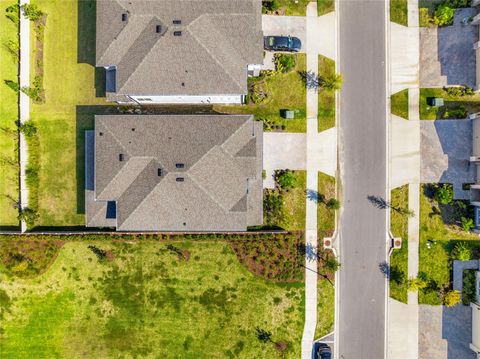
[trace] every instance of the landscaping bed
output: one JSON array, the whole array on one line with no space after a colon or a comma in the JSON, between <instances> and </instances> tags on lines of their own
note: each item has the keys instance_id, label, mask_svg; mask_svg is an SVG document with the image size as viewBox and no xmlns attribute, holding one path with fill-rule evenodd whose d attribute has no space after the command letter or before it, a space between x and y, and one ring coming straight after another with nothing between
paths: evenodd
<instances>
[{"instance_id":1,"label":"landscaping bed","mask_svg":"<svg viewBox=\"0 0 480 359\"><path fill-rule=\"evenodd\" d=\"M18 222L17 218L18 214L17 206L19 198L18 167L18 135L16 123L18 119L18 92L14 88L18 88L18 38L18 12L15 7L16 2L12 1L0 1L0 59L2 76L0 86L0 227L18 227ZM10 87L7 83L13 84Z\"/></svg>"},{"instance_id":2,"label":"landscaping bed","mask_svg":"<svg viewBox=\"0 0 480 359\"><path fill-rule=\"evenodd\" d=\"M396 209L408 209L408 185L407 185L391 190L390 228L393 236L402 238L402 245L400 249L393 250L390 260L390 279L389 283L390 289L390 297L401 302L406 303L408 298L407 284L406 282L408 278L408 215Z\"/></svg>"},{"instance_id":3,"label":"landscaping bed","mask_svg":"<svg viewBox=\"0 0 480 359\"><path fill-rule=\"evenodd\" d=\"M300 16L306 16L306 8L310 0L262 0L262 11L264 14L273 15Z\"/></svg>"},{"instance_id":4,"label":"landscaping bed","mask_svg":"<svg viewBox=\"0 0 480 359\"><path fill-rule=\"evenodd\" d=\"M321 172L318 172L318 195L317 203L318 201L317 212L317 222L318 238L320 242L326 237L330 237L333 235L335 228L335 211L327 206L328 201L335 197L335 178Z\"/></svg>"},{"instance_id":5,"label":"landscaping bed","mask_svg":"<svg viewBox=\"0 0 480 359\"><path fill-rule=\"evenodd\" d=\"M478 94L471 95L463 94L465 95L457 94L453 95L448 93L452 91L439 88L422 88L420 91L420 119L423 120L450 119L448 118L457 119L466 118L469 113L474 113L480 111L480 95ZM427 98L439 97L444 99L444 106L436 107L430 106L427 102Z\"/></svg>"},{"instance_id":6,"label":"landscaping bed","mask_svg":"<svg viewBox=\"0 0 480 359\"><path fill-rule=\"evenodd\" d=\"M219 113L238 114L254 114L256 120L264 121L264 131L306 132L306 87L302 75L306 70L306 58L305 54L290 55L295 59L294 67L287 69L287 72L278 71L262 71L259 77L249 79L249 92L247 104L243 105L214 105L213 109ZM295 113L295 119L285 119L283 115L285 110L293 110Z\"/></svg>"},{"instance_id":7,"label":"landscaping bed","mask_svg":"<svg viewBox=\"0 0 480 359\"><path fill-rule=\"evenodd\" d=\"M480 259L478 235L463 228L464 222L462 218L471 219L471 207L463 201L452 201L446 205L440 204L434 193L433 185L422 185L420 200L420 235L419 258L419 276L426 283L426 287L419 290L419 304L442 304L445 294L451 291L452 283L451 273L453 259ZM466 246L468 250L462 250L462 246Z\"/></svg>"},{"instance_id":8,"label":"landscaping bed","mask_svg":"<svg viewBox=\"0 0 480 359\"><path fill-rule=\"evenodd\" d=\"M87 357L124 357L169 356L173 353L184 356L207 357L299 357L303 327L304 307L303 283L276 283L252 274L238 260L228 241L195 240L161 241L144 240L136 241L119 239L107 241L91 236L70 238L58 249L55 261L48 264L48 270L31 279L22 279L21 283L13 276L0 267L0 295L3 311L1 345L3 355L8 356L20 351L29 356L53 357L74 357L80 352ZM258 330L270 333L270 340L265 343L258 339ZM39 246L28 254L38 259L32 252L44 248Z\"/></svg>"},{"instance_id":9,"label":"landscaping bed","mask_svg":"<svg viewBox=\"0 0 480 359\"><path fill-rule=\"evenodd\" d=\"M335 126L336 118L335 119L336 105L336 100L335 91L330 91L320 87L318 90L318 132L326 130ZM322 55L318 55L318 77L334 76L336 72L335 71L335 61Z\"/></svg>"}]
</instances>

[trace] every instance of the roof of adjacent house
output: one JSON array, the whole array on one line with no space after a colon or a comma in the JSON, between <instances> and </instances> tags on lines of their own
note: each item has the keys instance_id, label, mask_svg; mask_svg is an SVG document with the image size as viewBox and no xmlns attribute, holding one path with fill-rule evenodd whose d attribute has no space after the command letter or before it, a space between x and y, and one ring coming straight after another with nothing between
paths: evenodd
<instances>
[{"instance_id":1,"label":"roof of adjacent house","mask_svg":"<svg viewBox=\"0 0 480 359\"><path fill-rule=\"evenodd\" d=\"M245 115L232 116L224 115L104 115L95 117L94 197L96 202L116 201L116 230L168 230L205 231L246 230L247 226L262 224L263 215L262 172L262 150L263 128L261 123L253 121L253 116ZM105 215L87 212L87 226L96 226L96 222L105 223ZM87 210L105 212L107 207L98 205L97 207L86 205Z\"/></svg>"},{"instance_id":2,"label":"roof of adjacent house","mask_svg":"<svg viewBox=\"0 0 480 359\"><path fill-rule=\"evenodd\" d=\"M261 25L261 0L101 0L97 1L96 40L96 66L116 66L116 94L153 95L186 95L243 94L247 93L247 64L263 64L263 35Z\"/></svg>"}]
</instances>

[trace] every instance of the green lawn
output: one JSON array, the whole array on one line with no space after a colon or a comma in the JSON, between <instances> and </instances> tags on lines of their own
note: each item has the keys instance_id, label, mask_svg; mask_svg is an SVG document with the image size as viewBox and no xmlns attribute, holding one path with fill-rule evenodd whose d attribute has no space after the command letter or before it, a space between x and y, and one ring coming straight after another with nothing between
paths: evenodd
<instances>
[{"instance_id":1,"label":"green lawn","mask_svg":"<svg viewBox=\"0 0 480 359\"><path fill-rule=\"evenodd\" d=\"M17 25L10 20L6 18L6 8L11 5L17 3L14 1L0 0L0 62L1 66L0 91L0 227L5 226L18 226L17 211L12 205L18 200L19 195L17 151L16 122L18 119L18 97L15 91L14 91L5 84L5 80L17 82L17 61L7 48L6 44L12 41L18 45L17 32Z\"/></svg>"},{"instance_id":2,"label":"green lawn","mask_svg":"<svg viewBox=\"0 0 480 359\"><path fill-rule=\"evenodd\" d=\"M32 104L31 117L38 127L39 176L38 195L38 211L40 216L37 226L73 226L84 225L83 190L83 129L93 128L92 116L89 117L90 121L85 120L84 113L89 111L90 105L105 105L104 98L96 97L96 79L94 66L95 48L95 1L69 1L37 0L38 7L47 14L44 48L44 82L46 102L42 104ZM31 42L32 52L36 51L33 32ZM32 54L32 69L34 64Z\"/></svg>"},{"instance_id":3,"label":"green lawn","mask_svg":"<svg viewBox=\"0 0 480 359\"><path fill-rule=\"evenodd\" d=\"M332 332L334 327L334 317L335 309L334 311L335 300L334 295L335 293L334 288L328 280L322 278L318 280L317 287L318 292L317 301L317 324L315 334L315 339L320 338Z\"/></svg>"},{"instance_id":4,"label":"green lawn","mask_svg":"<svg viewBox=\"0 0 480 359\"><path fill-rule=\"evenodd\" d=\"M335 1L333 0L317 0L317 8L318 16L321 16L329 13L335 10Z\"/></svg>"},{"instance_id":5,"label":"green lawn","mask_svg":"<svg viewBox=\"0 0 480 359\"><path fill-rule=\"evenodd\" d=\"M305 230L306 206L306 171L294 171L295 181L295 187L287 192L284 196L284 220L277 225L287 230Z\"/></svg>"},{"instance_id":6,"label":"green lawn","mask_svg":"<svg viewBox=\"0 0 480 359\"><path fill-rule=\"evenodd\" d=\"M408 120L409 119L408 114L408 89L403 90L392 95L391 96L391 113L395 115L403 118Z\"/></svg>"},{"instance_id":7,"label":"green lawn","mask_svg":"<svg viewBox=\"0 0 480 359\"><path fill-rule=\"evenodd\" d=\"M318 96L318 131L320 132L328 129L334 127L336 122L335 115L336 110L335 91L327 91L319 87ZM318 73L319 77L323 76L327 76L335 74L335 61L322 55L318 55Z\"/></svg>"},{"instance_id":8,"label":"green lawn","mask_svg":"<svg viewBox=\"0 0 480 359\"><path fill-rule=\"evenodd\" d=\"M275 13L288 16L306 16L306 8L310 0L276 0L278 7ZM266 9L264 6L263 12L266 14L271 14L271 11L266 11ZM267 3L267 1L264 2Z\"/></svg>"},{"instance_id":9,"label":"green lawn","mask_svg":"<svg viewBox=\"0 0 480 359\"><path fill-rule=\"evenodd\" d=\"M226 113L239 113L254 114L256 119L271 122L279 126L284 126L283 130L287 132L306 132L306 87L299 73L306 71L306 58L305 54L296 54L296 67L288 73L276 73L265 78L269 89L271 93L270 98L267 102L259 104L250 103L245 105L235 106L216 105L212 107L216 112ZM293 120L286 120L281 117L280 111L284 109L298 110ZM250 80L254 82L259 82L264 80L263 75L259 78Z\"/></svg>"},{"instance_id":10,"label":"green lawn","mask_svg":"<svg viewBox=\"0 0 480 359\"><path fill-rule=\"evenodd\" d=\"M173 241L144 240L114 241L78 239L69 238L60 250L57 257L55 246L49 252L51 258L56 258L47 271L33 277L18 278L24 260L14 267L20 253L25 259L33 255L25 249L17 250L18 244L2 237L0 248L1 253L17 253L15 257L3 257L0 269L0 294L2 335L0 339L0 356L22 358L84 357L88 358L177 357L195 358L254 357L271 357L298 358L304 321L304 281L293 283L277 283L252 274L236 255L231 244L224 240L204 241L183 240ZM287 351L282 355L273 343L261 343L254 332L257 327L271 332L273 341L287 343ZM105 259L99 260L88 245L107 252ZM237 240L240 247L243 240Z\"/></svg>"},{"instance_id":11,"label":"green lawn","mask_svg":"<svg viewBox=\"0 0 480 359\"><path fill-rule=\"evenodd\" d=\"M420 237L419 260L419 274L424 275L429 279L431 286L437 288L448 287L450 282L451 261L449 255L455 244L459 241L466 240L470 246L478 246L478 235L470 232L466 232L454 225L445 224L441 216L438 212L438 205L434 199L428 197L425 192L426 187L422 184L420 200ZM428 287L426 289L419 291L419 303L424 304L441 304L441 299L436 291Z\"/></svg>"},{"instance_id":12,"label":"green lawn","mask_svg":"<svg viewBox=\"0 0 480 359\"><path fill-rule=\"evenodd\" d=\"M318 196L319 198L317 210L317 221L318 237L320 241L325 237L329 237L332 236L335 229L335 211L327 208L325 203L330 199L335 197L335 178L321 172L318 172Z\"/></svg>"},{"instance_id":13,"label":"green lawn","mask_svg":"<svg viewBox=\"0 0 480 359\"><path fill-rule=\"evenodd\" d=\"M420 120L434 120L444 118L447 111L448 112L462 107L469 113L471 113L480 111L480 93L473 96L450 96L447 92L440 88L422 88L420 91ZM444 99L445 106L439 107L434 107L428 106L427 101L428 97L440 97Z\"/></svg>"},{"instance_id":14,"label":"green lawn","mask_svg":"<svg viewBox=\"0 0 480 359\"><path fill-rule=\"evenodd\" d=\"M392 298L402 302L407 303L408 295L406 285L399 279L403 278L405 281L408 277L408 216L403 215L392 208L406 209L408 208L408 185L407 185L391 190L391 209L390 213L391 231L394 237L402 237L402 247L398 250L394 250L390 258L391 273L396 273L390 280L390 295Z\"/></svg>"},{"instance_id":15,"label":"green lawn","mask_svg":"<svg viewBox=\"0 0 480 359\"><path fill-rule=\"evenodd\" d=\"M399 24L404 26L408 26L408 1L406 0L390 0L390 19L391 21Z\"/></svg>"}]
</instances>

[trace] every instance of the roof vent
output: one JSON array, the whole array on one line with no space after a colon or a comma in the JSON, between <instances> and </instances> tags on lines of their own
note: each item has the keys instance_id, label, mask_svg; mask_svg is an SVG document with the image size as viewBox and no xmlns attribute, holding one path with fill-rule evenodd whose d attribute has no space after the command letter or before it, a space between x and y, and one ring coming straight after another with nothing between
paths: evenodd
<instances>
[{"instance_id":1,"label":"roof vent","mask_svg":"<svg viewBox=\"0 0 480 359\"><path fill-rule=\"evenodd\" d=\"M128 14L126 13L122 13L122 21L124 21L124 22L128 20Z\"/></svg>"},{"instance_id":2,"label":"roof vent","mask_svg":"<svg viewBox=\"0 0 480 359\"><path fill-rule=\"evenodd\" d=\"M177 177L176 180L176 182L184 182L184 177Z\"/></svg>"},{"instance_id":3,"label":"roof vent","mask_svg":"<svg viewBox=\"0 0 480 359\"><path fill-rule=\"evenodd\" d=\"M156 33L161 33L161 25L156 25Z\"/></svg>"},{"instance_id":4,"label":"roof vent","mask_svg":"<svg viewBox=\"0 0 480 359\"><path fill-rule=\"evenodd\" d=\"M184 168L185 166L185 164L183 163L176 163L176 168Z\"/></svg>"},{"instance_id":5,"label":"roof vent","mask_svg":"<svg viewBox=\"0 0 480 359\"><path fill-rule=\"evenodd\" d=\"M174 31L173 35L174 33L174 36L182 36L182 31Z\"/></svg>"},{"instance_id":6,"label":"roof vent","mask_svg":"<svg viewBox=\"0 0 480 359\"><path fill-rule=\"evenodd\" d=\"M124 159L124 155L123 154L119 154L119 161L123 161Z\"/></svg>"},{"instance_id":7,"label":"roof vent","mask_svg":"<svg viewBox=\"0 0 480 359\"><path fill-rule=\"evenodd\" d=\"M159 168L157 170L157 176L161 177L162 175L162 170L163 169Z\"/></svg>"},{"instance_id":8,"label":"roof vent","mask_svg":"<svg viewBox=\"0 0 480 359\"><path fill-rule=\"evenodd\" d=\"M132 131L135 131L135 128L131 128Z\"/></svg>"},{"instance_id":9,"label":"roof vent","mask_svg":"<svg viewBox=\"0 0 480 359\"><path fill-rule=\"evenodd\" d=\"M173 24L178 25L182 24L181 23L181 20L177 19L175 19L174 21L173 19Z\"/></svg>"},{"instance_id":10,"label":"roof vent","mask_svg":"<svg viewBox=\"0 0 480 359\"><path fill-rule=\"evenodd\" d=\"M185 85L184 81L183 83L182 81L181 86L184 87Z\"/></svg>"},{"instance_id":11,"label":"roof vent","mask_svg":"<svg viewBox=\"0 0 480 359\"><path fill-rule=\"evenodd\" d=\"M103 136L103 132L99 132L99 136Z\"/></svg>"}]
</instances>

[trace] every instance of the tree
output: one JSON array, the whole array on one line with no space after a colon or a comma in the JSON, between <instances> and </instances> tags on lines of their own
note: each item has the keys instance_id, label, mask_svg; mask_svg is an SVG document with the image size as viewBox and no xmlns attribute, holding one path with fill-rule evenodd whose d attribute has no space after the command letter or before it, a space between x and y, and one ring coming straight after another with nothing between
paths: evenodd
<instances>
[{"instance_id":1,"label":"tree","mask_svg":"<svg viewBox=\"0 0 480 359\"><path fill-rule=\"evenodd\" d=\"M38 7L36 4L23 4L21 7L26 18L30 20L31 21L36 21L40 19L44 14Z\"/></svg>"},{"instance_id":2,"label":"tree","mask_svg":"<svg viewBox=\"0 0 480 359\"><path fill-rule=\"evenodd\" d=\"M330 198L326 204L327 208L334 210L338 210L340 207L340 201L334 198Z\"/></svg>"},{"instance_id":3,"label":"tree","mask_svg":"<svg viewBox=\"0 0 480 359\"><path fill-rule=\"evenodd\" d=\"M469 232L474 226L473 219L471 218L463 217L462 215L461 220L461 225L464 231Z\"/></svg>"},{"instance_id":4,"label":"tree","mask_svg":"<svg viewBox=\"0 0 480 359\"><path fill-rule=\"evenodd\" d=\"M461 293L457 290L452 290L450 291L449 291L445 294L443 299L444 305L448 307L452 307L461 302Z\"/></svg>"},{"instance_id":5,"label":"tree","mask_svg":"<svg viewBox=\"0 0 480 359\"><path fill-rule=\"evenodd\" d=\"M450 4L441 4L443 5L439 5L435 12L434 17L434 23L439 26L446 26L451 25L453 24L455 9L450 6L448 5Z\"/></svg>"},{"instance_id":6,"label":"tree","mask_svg":"<svg viewBox=\"0 0 480 359\"><path fill-rule=\"evenodd\" d=\"M19 125L19 128L22 133L27 137L31 137L35 135L37 133L37 129L33 122L32 121L28 121L24 123Z\"/></svg>"},{"instance_id":7,"label":"tree","mask_svg":"<svg viewBox=\"0 0 480 359\"><path fill-rule=\"evenodd\" d=\"M340 264L336 258L335 256L328 256L325 261L325 262L324 266L327 273L335 273L340 268Z\"/></svg>"},{"instance_id":8,"label":"tree","mask_svg":"<svg viewBox=\"0 0 480 359\"><path fill-rule=\"evenodd\" d=\"M446 205L450 204L453 200L453 189L450 185L446 184L444 184L440 187L436 186L436 190L434 195L435 199L438 203L442 205Z\"/></svg>"},{"instance_id":9,"label":"tree","mask_svg":"<svg viewBox=\"0 0 480 359\"><path fill-rule=\"evenodd\" d=\"M341 90L343 80L341 75L339 74L330 74L328 75L319 77L319 86L326 90L331 91Z\"/></svg>"},{"instance_id":10,"label":"tree","mask_svg":"<svg viewBox=\"0 0 480 359\"><path fill-rule=\"evenodd\" d=\"M256 335L257 339L261 342L266 343L272 342L272 333L269 331L256 327Z\"/></svg>"},{"instance_id":11,"label":"tree","mask_svg":"<svg viewBox=\"0 0 480 359\"><path fill-rule=\"evenodd\" d=\"M286 190L291 189L295 186L295 181L296 183L295 177L293 171L291 171L287 169L288 170L281 170L275 171L275 181L280 189Z\"/></svg>"},{"instance_id":12,"label":"tree","mask_svg":"<svg viewBox=\"0 0 480 359\"><path fill-rule=\"evenodd\" d=\"M427 284L426 280L425 280L422 278L416 277L418 278L413 277L411 278L409 278L407 282L407 287L408 291L419 291L417 290L422 289L426 288Z\"/></svg>"},{"instance_id":13,"label":"tree","mask_svg":"<svg viewBox=\"0 0 480 359\"><path fill-rule=\"evenodd\" d=\"M39 217L37 212L31 208L25 207L19 214L17 218L18 218L19 221L25 221L25 222L29 228L33 227L38 218Z\"/></svg>"},{"instance_id":14,"label":"tree","mask_svg":"<svg viewBox=\"0 0 480 359\"><path fill-rule=\"evenodd\" d=\"M454 259L462 261L467 261L471 259L472 257L472 253L471 249L467 244L463 242L458 242L455 246L451 253L451 257Z\"/></svg>"}]
</instances>

